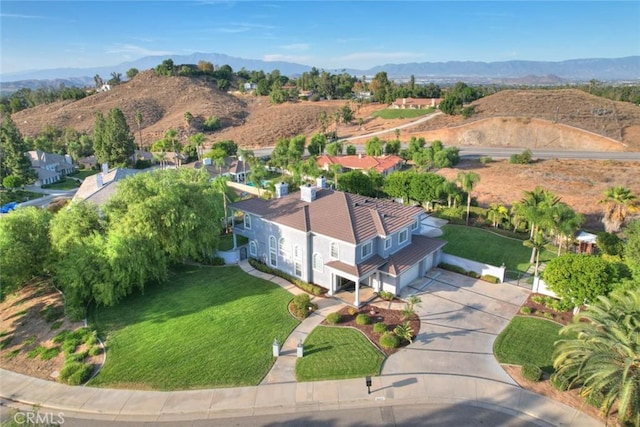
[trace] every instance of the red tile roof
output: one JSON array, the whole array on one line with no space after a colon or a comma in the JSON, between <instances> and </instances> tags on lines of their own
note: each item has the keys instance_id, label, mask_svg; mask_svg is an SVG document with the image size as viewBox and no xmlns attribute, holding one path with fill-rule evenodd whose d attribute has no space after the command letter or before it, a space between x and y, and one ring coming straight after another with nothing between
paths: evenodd
<instances>
[{"instance_id":1,"label":"red tile roof","mask_svg":"<svg viewBox=\"0 0 640 427\"><path fill-rule=\"evenodd\" d=\"M317 157L317 162L320 168L327 168L327 165L334 164L340 164L343 168L365 170L373 169L380 173L383 173L388 170L392 169L397 165L403 162L402 158L396 155L392 155L377 157L361 155L331 156L324 154Z\"/></svg>"}]
</instances>

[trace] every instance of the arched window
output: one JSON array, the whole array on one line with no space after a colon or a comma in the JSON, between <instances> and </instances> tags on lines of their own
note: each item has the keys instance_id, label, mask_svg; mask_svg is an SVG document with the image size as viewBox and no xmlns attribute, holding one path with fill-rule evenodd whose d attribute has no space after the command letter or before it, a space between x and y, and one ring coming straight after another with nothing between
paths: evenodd
<instances>
[{"instance_id":1,"label":"arched window","mask_svg":"<svg viewBox=\"0 0 640 427\"><path fill-rule=\"evenodd\" d=\"M331 242L330 249L330 255L332 258L339 259L339 247L337 242Z\"/></svg>"},{"instance_id":2,"label":"arched window","mask_svg":"<svg viewBox=\"0 0 640 427\"><path fill-rule=\"evenodd\" d=\"M269 265L273 267L277 267L277 246L276 239L274 236L270 236L269 239Z\"/></svg>"},{"instance_id":3,"label":"arched window","mask_svg":"<svg viewBox=\"0 0 640 427\"><path fill-rule=\"evenodd\" d=\"M313 269L317 271L322 272L323 268L323 262L322 255L318 253L314 253L313 256L312 261L313 265Z\"/></svg>"},{"instance_id":4,"label":"arched window","mask_svg":"<svg viewBox=\"0 0 640 427\"><path fill-rule=\"evenodd\" d=\"M249 252L251 256L257 256L257 245L255 241L251 241L249 244Z\"/></svg>"},{"instance_id":5,"label":"arched window","mask_svg":"<svg viewBox=\"0 0 640 427\"><path fill-rule=\"evenodd\" d=\"M278 249L281 257L287 257L289 253L289 251L287 247L286 239L283 237L279 239L278 244Z\"/></svg>"}]
</instances>

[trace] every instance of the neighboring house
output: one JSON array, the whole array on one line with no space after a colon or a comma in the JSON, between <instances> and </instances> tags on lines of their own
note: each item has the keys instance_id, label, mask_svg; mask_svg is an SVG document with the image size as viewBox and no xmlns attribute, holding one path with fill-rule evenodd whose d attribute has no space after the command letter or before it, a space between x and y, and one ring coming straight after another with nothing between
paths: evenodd
<instances>
[{"instance_id":1,"label":"neighboring house","mask_svg":"<svg viewBox=\"0 0 640 427\"><path fill-rule=\"evenodd\" d=\"M437 108L442 100L438 98L425 99L427 98L401 98L393 102L390 108L401 109L418 109Z\"/></svg>"},{"instance_id":2,"label":"neighboring house","mask_svg":"<svg viewBox=\"0 0 640 427\"><path fill-rule=\"evenodd\" d=\"M138 173L143 172L143 170L115 168L109 171L107 165L103 163L101 172L95 175L85 178L81 185L76 192L72 200L75 201L87 201L99 206L107 203L110 198L116 191L118 182L127 177Z\"/></svg>"},{"instance_id":3,"label":"neighboring house","mask_svg":"<svg viewBox=\"0 0 640 427\"><path fill-rule=\"evenodd\" d=\"M154 162L154 154L148 151L140 150L135 150L133 155L130 158L132 164L134 165L139 161L146 161L152 163Z\"/></svg>"},{"instance_id":4,"label":"neighboring house","mask_svg":"<svg viewBox=\"0 0 640 427\"><path fill-rule=\"evenodd\" d=\"M373 97L372 92L368 91L362 91L360 92L356 92L354 95L354 99L365 101L369 101L372 100Z\"/></svg>"},{"instance_id":5,"label":"neighboring house","mask_svg":"<svg viewBox=\"0 0 640 427\"><path fill-rule=\"evenodd\" d=\"M363 155L364 154L340 156L331 156L323 154L317 157L316 161L320 168L327 171L331 169L331 164L339 164L343 170L359 170L366 171L372 169L385 176L394 171L401 169L404 160L400 157L395 155L390 155L378 157Z\"/></svg>"},{"instance_id":6,"label":"neighboring house","mask_svg":"<svg viewBox=\"0 0 640 427\"><path fill-rule=\"evenodd\" d=\"M257 89L257 85L256 83L246 82L248 83L244 83L244 90L247 92L251 92L256 90Z\"/></svg>"},{"instance_id":7,"label":"neighboring house","mask_svg":"<svg viewBox=\"0 0 640 427\"><path fill-rule=\"evenodd\" d=\"M587 254L592 254L596 245L597 241L597 235L581 230L577 234L575 238L577 245L576 251L582 254L586 253Z\"/></svg>"},{"instance_id":8,"label":"neighboring house","mask_svg":"<svg viewBox=\"0 0 640 427\"><path fill-rule=\"evenodd\" d=\"M318 178L317 186L302 186L299 194L287 194L287 186L284 182L276 185L276 199L268 200L253 198L231 204L234 218L237 213L242 214L243 221L233 226L234 233L249 238L248 255L290 275L326 288L331 296L344 288L356 290L353 305L358 306L363 302L360 298L360 288L366 286L377 292L384 290L396 295L415 280L425 275L429 269L437 265L441 249L447 242L420 235L421 221L428 217L423 208L403 205L388 200L378 199L327 189L323 178Z\"/></svg>"},{"instance_id":9,"label":"neighboring house","mask_svg":"<svg viewBox=\"0 0 640 427\"><path fill-rule=\"evenodd\" d=\"M85 157L78 160L77 163L82 166L86 169L91 169L97 166L97 160L94 154L89 156Z\"/></svg>"},{"instance_id":10,"label":"neighboring house","mask_svg":"<svg viewBox=\"0 0 640 427\"><path fill-rule=\"evenodd\" d=\"M241 156L240 156L229 165L228 172L231 176L233 181L240 183L244 183L251 170L249 164L243 160Z\"/></svg>"},{"instance_id":11,"label":"neighboring house","mask_svg":"<svg viewBox=\"0 0 640 427\"><path fill-rule=\"evenodd\" d=\"M37 174L37 179L35 183L38 186L52 184L59 181L63 176L71 174L75 172L75 168L69 155L64 155L49 153L39 150L34 150L26 153L31 163L31 165Z\"/></svg>"},{"instance_id":12,"label":"neighboring house","mask_svg":"<svg viewBox=\"0 0 640 427\"><path fill-rule=\"evenodd\" d=\"M233 157L228 157L225 159L225 163L221 168L215 165L211 158L204 157L201 161L197 161L182 165L185 167L191 167L195 169L205 169L212 179L221 175L230 177L232 181L239 183L244 183L248 174L249 174L251 170L249 164L244 162L241 157L237 158Z\"/></svg>"}]
</instances>

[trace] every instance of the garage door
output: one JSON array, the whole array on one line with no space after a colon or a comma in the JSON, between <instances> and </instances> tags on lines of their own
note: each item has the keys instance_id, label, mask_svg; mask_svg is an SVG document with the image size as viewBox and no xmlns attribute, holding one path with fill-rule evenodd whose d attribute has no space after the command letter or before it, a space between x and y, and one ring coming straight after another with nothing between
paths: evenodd
<instances>
[{"instance_id":1,"label":"garage door","mask_svg":"<svg viewBox=\"0 0 640 427\"><path fill-rule=\"evenodd\" d=\"M403 274L401 275L400 280L399 290L398 291L406 286L418 277L419 273L419 263L417 263Z\"/></svg>"}]
</instances>

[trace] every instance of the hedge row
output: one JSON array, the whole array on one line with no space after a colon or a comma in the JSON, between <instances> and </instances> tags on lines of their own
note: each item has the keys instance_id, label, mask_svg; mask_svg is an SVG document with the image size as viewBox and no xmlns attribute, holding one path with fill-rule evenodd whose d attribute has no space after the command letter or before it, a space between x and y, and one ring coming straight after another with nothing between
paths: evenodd
<instances>
[{"instance_id":1,"label":"hedge row","mask_svg":"<svg viewBox=\"0 0 640 427\"><path fill-rule=\"evenodd\" d=\"M491 275L484 275L480 276L480 275L473 271L468 271L463 268L456 265L445 263L440 263L438 266L439 268L468 276L476 279L480 279L487 282L492 283L500 283L500 279L498 277Z\"/></svg>"},{"instance_id":2,"label":"hedge row","mask_svg":"<svg viewBox=\"0 0 640 427\"><path fill-rule=\"evenodd\" d=\"M249 264L254 268L262 272L275 275L284 279L290 282L305 291L316 296L323 295L327 290L317 285L303 281L287 274L279 270L272 268L261 262L253 258L249 258Z\"/></svg>"}]
</instances>

